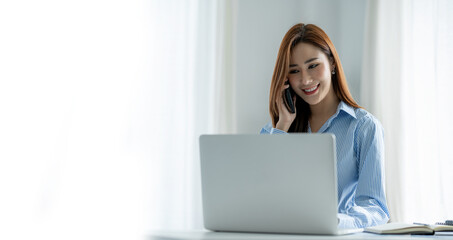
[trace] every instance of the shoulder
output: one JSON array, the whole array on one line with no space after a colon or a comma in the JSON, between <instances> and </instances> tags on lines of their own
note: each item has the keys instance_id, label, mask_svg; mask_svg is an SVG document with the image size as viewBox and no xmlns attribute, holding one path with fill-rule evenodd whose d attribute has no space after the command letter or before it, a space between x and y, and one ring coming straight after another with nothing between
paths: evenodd
<instances>
[{"instance_id":1,"label":"shoulder","mask_svg":"<svg viewBox=\"0 0 453 240\"><path fill-rule=\"evenodd\" d=\"M364 109L358 108L354 108L355 114L356 114L357 124L357 128L355 129L361 130L370 129L383 131L383 127L380 121L373 115Z\"/></svg>"},{"instance_id":2,"label":"shoulder","mask_svg":"<svg viewBox=\"0 0 453 240\"><path fill-rule=\"evenodd\" d=\"M376 129L382 129L382 126L379 120L374 116L366 110L361 108L356 108L349 105L341 101L337 110L337 113L342 112L345 114L340 115L342 120L344 119L348 119L349 124L352 124L355 128L356 129L371 128Z\"/></svg>"},{"instance_id":3,"label":"shoulder","mask_svg":"<svg viewBox=\"0 0 453 240\"><path fill-rule=\"evenodd\" d=\"M364 162L366 161L370 162L371 161L377 163L382 161L383 163L385 146L384 139L384 130L379 120L373 115L367 111L363 109L356 109L357 123L356 128L354 134L354 150L358 158L360 164L358 169L362 169Z\"/></svg>"}]
</instances>

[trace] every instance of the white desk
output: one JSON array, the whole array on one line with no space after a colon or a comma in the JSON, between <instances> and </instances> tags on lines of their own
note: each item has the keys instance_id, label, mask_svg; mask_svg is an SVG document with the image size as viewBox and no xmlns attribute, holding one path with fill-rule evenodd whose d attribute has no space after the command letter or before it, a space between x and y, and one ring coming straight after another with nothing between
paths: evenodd
<instances>
[{"instance_id":1,"label":"white desk","mask_svg":"<svg viewBox=\"0 0 453 240\"><path fill-rule=\"evenodd\" d=\"M441 239L453 239L453 236L416 235L382 235L367 233L359 233L347 235L337 236L313 235L301 235L267 234L243 233L216 232L204 231L160 231L151 233L151 240L306 240L310 239L321 240L351 239L356 240L382 240L380 239L388 240L392 239L396 240Z\"/></svg>"}]
</instances>

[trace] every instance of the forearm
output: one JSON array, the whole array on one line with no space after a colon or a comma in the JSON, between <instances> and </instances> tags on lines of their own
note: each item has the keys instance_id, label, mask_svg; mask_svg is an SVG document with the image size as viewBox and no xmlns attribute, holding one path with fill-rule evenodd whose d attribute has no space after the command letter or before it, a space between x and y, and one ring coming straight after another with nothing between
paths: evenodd
<instances>
[{"instance_id":1,"label":"forearm","mask_svg":"<svg viewBox=\"0 0 453 240\"><path fill-rule=\"evenodd\" d=\"M364 201L358 202L352 207L343 211L338 214L339 222L339 228L362 228L384 224L388 222L389 218L388 211L387 213L386 208L381 207L379 203L373 199Z\"/></svg>"},{"instance_id":2,"label":"forearm","mask_svg":"<svg viewBox=\"0 0 453 240\"><path fill-rule=\"evenodd\" d=\"M292 123L292 121L290 122L279 121L279 123L278 121L275 128L285 132L289 132L288 131Z\"/></svg>"}]
</instances>

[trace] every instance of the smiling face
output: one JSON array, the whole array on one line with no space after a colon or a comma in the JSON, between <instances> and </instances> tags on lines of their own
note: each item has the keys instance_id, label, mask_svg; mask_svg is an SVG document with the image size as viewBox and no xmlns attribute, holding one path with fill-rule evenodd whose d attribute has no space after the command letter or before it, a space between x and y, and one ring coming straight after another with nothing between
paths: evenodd
<instances>
[{"instance_id":1,"label":"smiling face","mask_svg":"<svg viewBox=\"0 0 453 240\"><path fill-rule=\"evenodd\" d=\"M317 105L329 99L336 98L333 88L331 78L331 73L334 68L334 66L329 58L318 48L310 44L304 43L303 42L297 44L292 51L288 76L290 84L296 94L311 106Z\"/></svg>"}]
</instances>

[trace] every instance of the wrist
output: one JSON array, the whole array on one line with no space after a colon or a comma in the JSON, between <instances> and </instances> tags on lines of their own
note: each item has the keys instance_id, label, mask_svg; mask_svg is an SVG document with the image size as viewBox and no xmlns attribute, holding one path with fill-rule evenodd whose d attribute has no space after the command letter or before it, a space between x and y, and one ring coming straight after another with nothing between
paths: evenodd
<instances>
[{"instance_id":1,"label":"wrist","mask_svg":"<svg viewBox=\"0 0 453 240\"><path fill-rule=\"evenodd\" d=\"M276 125L275 129L276 128L283 131L288 132L289 128L291 125L291 123L283 122L279 121L279 123L278 121Z\"/></svg>"}]
</instances>

